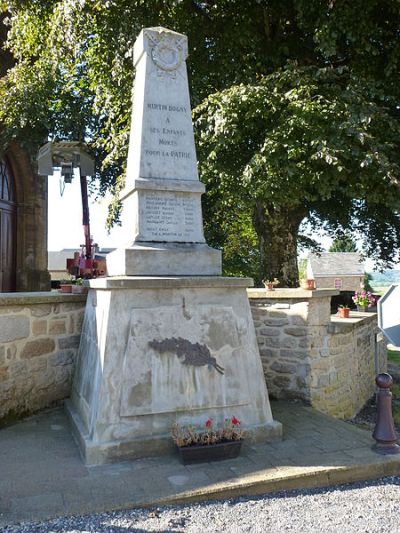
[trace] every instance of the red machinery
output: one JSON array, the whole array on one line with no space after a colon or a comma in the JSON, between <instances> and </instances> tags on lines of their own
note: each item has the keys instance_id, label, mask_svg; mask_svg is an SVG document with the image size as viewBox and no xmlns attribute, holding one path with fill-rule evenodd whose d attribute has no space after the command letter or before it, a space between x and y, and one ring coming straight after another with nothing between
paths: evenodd
<instances>
[{"instance_id":1,"label":"red machinery","mask_svg":"<svg viewBox=\"0 0 400 533\"><path fill-rule=\"evenodd\" d=\"M77 278L92 278L101 276L106 274L106 261L104 257L95 255L97 246L93 244L90 232L90 223L88 197L86 175L80 175L80 180L82 204L82 222L84 230L84 234L85 244L81 246L81 252L75 252L73 258L67 260L67 270L69 273Z\"/></svg>"}]
</instances>

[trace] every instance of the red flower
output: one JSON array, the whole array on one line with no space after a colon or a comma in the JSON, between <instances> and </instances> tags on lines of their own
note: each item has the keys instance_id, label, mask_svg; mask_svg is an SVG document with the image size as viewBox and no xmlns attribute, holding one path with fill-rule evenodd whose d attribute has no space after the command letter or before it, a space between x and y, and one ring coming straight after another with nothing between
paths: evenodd
<instances>
[{"instance_id":1,"label":"red flower","mask_svg":"<svg viewBox=\"0 0 400 533\"><path fill-rule=\"evenodd\" d=\"M205 427L209 429L210 428L212 427L212 420L214 419L210 418L206 421L205 426Z\"/></svg>"},{"instance_id":2,"label":"red flower","mask_svg":"<svg viewBox=\"0 0 400 533\"><path fill-rule=\"evenodd\" d=\"M240 421L234 416L233 415L231 421L234 426L240 425Z\"/></svg>"}]
</instances>

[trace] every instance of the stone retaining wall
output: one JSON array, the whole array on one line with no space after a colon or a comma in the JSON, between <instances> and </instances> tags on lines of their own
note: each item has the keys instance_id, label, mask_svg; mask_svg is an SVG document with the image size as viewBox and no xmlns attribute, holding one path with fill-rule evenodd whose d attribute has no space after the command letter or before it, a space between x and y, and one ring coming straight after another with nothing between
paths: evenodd
<instances>
[{"instance_id":1,"label":"stone retaining wall","mask_svg":"<svg viewBox=\"0 0 400 533\"><path fill-rule=\"evenodd\" d=\"M0 294L0 420L8 419L43 408L70 395L71 380L76 354L78 349L86 296L78 295L62 295L56 292L34 293L26 293Z\"/></svg>"},{"instance_id":2,"label":"stone retaining wall","mask_svg":"<svg viewBox=\"0 0 400 533\"><path fill-rule=\"evenodd\" d=\"M277 398L297 398L305 401L325 413L341 418L350 418L356 414L374 393L375 365L374 361L375 345L375 337L378 332L376 314L352 312L350 319L341 319L330 315L330 299L337 291L326 289L311 291L296 289L278 289L270 294L260 289L250 289L248 292L265 376L269 393ZM383 339L378 342L380 371L385 371L387 366L386 343Z\"/></svg>"},{"instance_id":3,"label":"stone retaining wall","mask_svg":"<svg viewBox=\"0 0 400 533\"><path fill-rule=\"evenodd\" d=\"M321 411L343 419L353 417L374 392L375 367L374 362L375 334L378 332L376 314L351 313L351 319L339 319L330 315L330 299L337 291L326 289L311 291L296 289L278 289L269 295L262 289L250 289L248 292L265 376L270 394L277 398L299 398ZM86 298L85 295L62 295L56 292L0 294L0 421L38 410L70 395L71 380L79 342ZM380 371L386 371L386 343L382 340L378 343Z\"/></svg>"}]
</instances>

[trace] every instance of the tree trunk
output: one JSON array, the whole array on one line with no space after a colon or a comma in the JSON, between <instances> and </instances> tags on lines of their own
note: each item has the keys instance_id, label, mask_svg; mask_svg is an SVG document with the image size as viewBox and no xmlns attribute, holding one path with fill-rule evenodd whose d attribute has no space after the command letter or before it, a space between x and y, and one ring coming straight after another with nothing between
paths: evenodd
<instances>
[{"instance_id":1,"label":"tree trunk","mask_svg":"<svg viewBox=\"0 0 400 533\"><path fill-rule=\"evenodd\" d=\"M272 280L276 277L279 281L279 287L298 287L297 238L299 227L302 221L307 214L305 208L286 208L275 207L258 203L255 208L254 213L254 225L258 238L260 251L261 271L262 279Z\"/></svg>"}]
</instances>

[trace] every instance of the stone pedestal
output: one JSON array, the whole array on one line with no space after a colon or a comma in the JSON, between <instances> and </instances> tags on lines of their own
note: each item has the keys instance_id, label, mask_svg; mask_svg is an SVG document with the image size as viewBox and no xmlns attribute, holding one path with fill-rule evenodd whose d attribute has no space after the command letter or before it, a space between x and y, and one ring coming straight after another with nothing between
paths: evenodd
<instances>
[{"instance_id":1,"label":"stone pedestal","mask_svg":"<svg viewBox=\"0 0 400 533\"><path fill-rule=\"evenodd\" d=\"M106 260L109 275L221 275L221 252L207 246L204 239L201 205L201 197L205 189L198 176L186 65L187 49L187 37L163 28L145 28L140 34L134 46L134 62L136 71L132 121L125 187L120 196L123 205L121 223L128 233L126 244L123 249L110 253Z\"/></svg>"},{"instance_id":2,"label":"stone pedestal","mask_svg":"<svg viewBox=\"0 0 400 533\"><path fill-rule=\"evenodd\" d=\"M273 422L246 291L252 280L221 277L221 252L207 246L203 233L201 198L204 188L198 178L186 69L187 41L185 36L160 28L149 28L142 31L135 46L136 79L130 148L128 157L126 186L121 196L123 203L122 224L132 237L126 245L107 256L107 269L111 277L91 281L71 402L68 407L81 448L89 464L164 453L172 449L171 428L174 423L203 426L209 416L222 425L225 418L235 416L241 420L248 440L263 442L281 437L281 424Z\"/></svg>"},{"instance_id":3,"label":"stone pedestal","mask_svg":"<svg viewBox=\"0 0 400 533\"><path fill-rule=\"evenodd\" d=\"M92 280L87 303L72 397L68 409L87 464L93 464L171 452L172 448L171 428L174 423L204 426L204 422L211 416L216 423L234 415L241 420L247 439L252 442L266 442L281 438L281 424L273 420L271 412L246 291L251 279L213 277L161 278L141 278L122 277Z\"/></svg>"}]
</instances>

